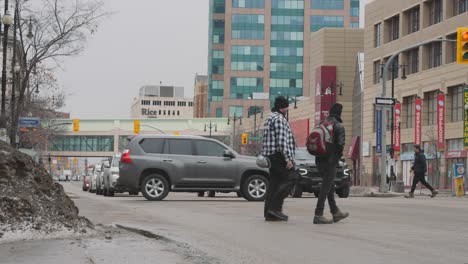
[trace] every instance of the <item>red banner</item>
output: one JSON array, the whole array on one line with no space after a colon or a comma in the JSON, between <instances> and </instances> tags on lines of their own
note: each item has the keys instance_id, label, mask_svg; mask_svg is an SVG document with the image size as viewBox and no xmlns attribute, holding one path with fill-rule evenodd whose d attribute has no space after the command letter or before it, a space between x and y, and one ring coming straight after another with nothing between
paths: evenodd
<instances>
[{"instance_id":1,"label":"red banner","mask_svg":"<svg viewBox=\"0 0 468 264\"><path fill-rule=\"evenodd\" d=\"M418 97L415 101L415 127L414 131L415 133L414 138L416 146L417 145L421 145L422 123L422 100L419 98Z\"/></svg>"},{"instance_id":2,"label":"red banner","mask_svg":"<svg viewBox=\"0 0 468 264\"><path fill-rule=\"evenodd\" d=\"M444 94L440 94L438 95L437 106L437 140L438 150L440 151L444 151L445 146L444 141L445 143L445 96Z\"/></svg>"},{"instance_id":3,"label":"red banner","mask_svg":"<svg viewBox=\"0 0 468 264\"><path fill-rule=\"evenodd\" d=\"M394 152L400 152L401 138L400 128L401 116L401 105L400 103L396 103L395 105L394 118Z\"/></svg>"}]
</instances>

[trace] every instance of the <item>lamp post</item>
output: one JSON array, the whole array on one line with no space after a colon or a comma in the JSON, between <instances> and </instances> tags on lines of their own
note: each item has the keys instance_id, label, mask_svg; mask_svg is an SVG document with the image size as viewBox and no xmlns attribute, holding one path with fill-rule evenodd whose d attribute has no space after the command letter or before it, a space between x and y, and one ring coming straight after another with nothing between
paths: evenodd
<instances>
[{"instance_id":1,"label":"lamp post","mask_svg":"<svg viewBox=\"0 0 468 264\"><path fill-rule=\"evenodd\" d=\"M260 119L263 119L263 109L262 107L254 106L254 111L252 114L249 110L248 117L249 119L253 114L254 118L254 135L256 138L257 134L257 114L260 114Z\"/></svg>"},{"instance_id":2,"label":"lamp post","mask_svg":"<svg viewBox=\"0 0 468 264\"><path fill-rule=\"evenodd\" d=\"M233 117L228 117L227 125L231 125L230 124L231 119L233 123L233 133L231 143L231 147L234 148L235 133L236 122L239 121L239 125L242 125L242 117L238 117L237 118L236 113L234 113Z\"/></svg>"},{"instance_id":3,"label":"lamp post","mask_svg":"<svg viewBox=\"0 0 468 264\"><path fill-rule=\"evenodd\" d=\"M2 74L1 93L0 128L6 128L6 113L5 109L6 95L6 90L7 78L6 74L7 56L8 34L10 25L12 24L12 17L8 10L8 0L5 0L5 11L4 15L2 19L2 23L4 24L3 39L3 55Z\"/></svg>"},{"instance_id":4,"label":"lamp post","mask_svg":"<svg viewBox=\"0 0 468 264\"><path fill-rule=\"evenodd\" d=\"M204 132L207 132L207 127L209 130L209 136L211 139L212 135L212 129L214 129L214 132L217 132L217 125L216 123L212 123L211 119L209 125L207 124L205 124L204 128Z\"/></svg>"}]
</instances>

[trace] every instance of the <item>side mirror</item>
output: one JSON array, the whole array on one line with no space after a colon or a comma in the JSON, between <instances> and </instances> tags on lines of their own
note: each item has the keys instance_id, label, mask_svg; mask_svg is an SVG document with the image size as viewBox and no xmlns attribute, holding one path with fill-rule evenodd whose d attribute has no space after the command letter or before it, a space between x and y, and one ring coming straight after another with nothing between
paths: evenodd
<instances>
[{"instance_id":1,"label":"side mirror","mask_svg":"<svg viewBox=\"0 0 468 264\"><path fill-rule=\"evenodd\" d=\"M223 154L224 157L230 158L232 158L230 159L235 158L235 156L232 151L228 150L225 150Z\"/></svg>"}]
</instances>

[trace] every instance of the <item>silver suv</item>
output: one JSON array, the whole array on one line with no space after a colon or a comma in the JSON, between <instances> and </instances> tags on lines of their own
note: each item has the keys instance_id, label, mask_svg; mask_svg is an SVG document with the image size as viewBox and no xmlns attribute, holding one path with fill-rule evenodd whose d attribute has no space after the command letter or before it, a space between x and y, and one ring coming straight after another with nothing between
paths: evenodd
<instances>
[{"instance_id":1,"label":"silver suv","mask_svg":"<svg viewBox=\"0 0 468 264\"><path fill-rule=\"evenodd\" d=\"M257 166L255 157L242 156L227 146L216 140L197 136L140 135L133 138L128 145L128 149L122 152L119 169L119 176L115 189L119 192L136 192L141 191L145 198L153 201L162 200L168 195L169 191L176 192L198 192L205 191L240 192L244 198L250 201L260 201L264 200L269 178L268 171Z\"/></svg>"}]
</instances>

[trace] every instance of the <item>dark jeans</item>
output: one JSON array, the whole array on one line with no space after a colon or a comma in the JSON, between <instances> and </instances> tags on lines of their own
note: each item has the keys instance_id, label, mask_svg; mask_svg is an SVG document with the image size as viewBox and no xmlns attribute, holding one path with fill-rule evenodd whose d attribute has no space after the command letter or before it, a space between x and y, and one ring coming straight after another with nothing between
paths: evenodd
<instances>
[{"instance_id":1,"label":"dark jeans","mask_svg":"<svg viewBox=\"0 0 468 264\"><path fill-rule=\"evenodd\" d=\"M290 171L286 168L286 161L281 153L278 153L268 156L271 162L269 185L267 189L265 200L264 209L264 217L267 217L267 212L271 210L281 212L284 200L288 196L291 189L294 183L290 180L288 176Z\"/></svg>"},{"instance_id":2,"label":"dark jeans","mask_svg":"<svg viewBox=\"0 0 468 264\"><path fill-rule=\"evenodd\" d=\"M324 212L325 201L328 197L329 206L332 214L338 213L338 208L336 204L334 195L335 193L335 188L334 181L337 171L336 166L337 168L337 162L333 158L327 159L329 158L317 158L316 160L318 168L323 178L322 184L321 186L315 211L315 215L322 216Z\"/></svg>"},{"instance_id":3,"label":"dark jeans","mask_svg":"<svg viewBox=\"0 0 468 264\"><path fill-rule=\"evenodd\" d=\"M412 187L410 192L413 193L414 193L414 189L415 190L418 183L419 182L421 182L427 188L432 192L434 190L432 186L428 183L427 182L425 179L424 173L415 173L413 180Z\"/></svg>"}]
</instances>

